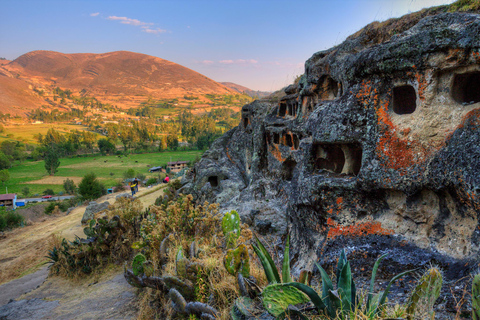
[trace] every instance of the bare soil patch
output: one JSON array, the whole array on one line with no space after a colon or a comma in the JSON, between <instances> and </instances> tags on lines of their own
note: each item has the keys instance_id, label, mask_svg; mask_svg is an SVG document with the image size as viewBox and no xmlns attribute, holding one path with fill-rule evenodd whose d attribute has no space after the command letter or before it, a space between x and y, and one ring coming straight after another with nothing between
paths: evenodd
<instances>
[{"instance_id":1,"label":"bare soil patch","mask_svg":"<svg viewBox=\"0 0 480 320\"><path fill-rule=\"evenodd\" d=\"M47 176L41 179L27 182L24 183L27 184L44 184L46 185L57 184L61 185L67 178L74 181L74 183L78 185L81 181L83 177L69 177L51 176Z\"/></svg>"}]
</instances>

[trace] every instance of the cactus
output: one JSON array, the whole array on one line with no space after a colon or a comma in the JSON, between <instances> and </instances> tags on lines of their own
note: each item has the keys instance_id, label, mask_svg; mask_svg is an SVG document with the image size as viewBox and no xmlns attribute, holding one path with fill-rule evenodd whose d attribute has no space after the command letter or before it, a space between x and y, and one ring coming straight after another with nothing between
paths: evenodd
<instances>
[{"instance_id":1,"label":"cactus","mask_svg":"<svg viewBox=\"0 0 480 320\"><path fill-rule=\"evenodd\" d=\"M236 246L236 242L240 235L240 218L238 214L234 209L230 212L225 214L222 220L222 230L226 238L227 248L232 248Z\"/></svg>"},{"instance_id":2,"label":"cactus","mask_svg":"<svg viewBox=\"0 0 480 320\"><path fill-rule=\"evenodd\" d=\"M245 278L250 277L250 270L249 257L248 250L246 246L242 244L242 245L238 246L235 250L231 249L228 250L224 258L224 265L226 269L230 274L235 275L240 271Z\"/></svg>"},{"instance_id":3,"label":"cactus","mask_svg":"<svg viewBox=\"0 0 480 320\"><path fill-rule=\"evenodd\" d=\"M188 260L184 257L183 253L183 249L180 247L179 247L177 252L176 259L176 271L177 275L182 277L186 277L187 271L187 266Z\"/></svg>"},{"instance_id":4,"label":"cactus","mask_svg":"<svg viewBox=\"0 0 480 320\"><path fill-rule=\"evenodd\" d=\"M159 255L160 263L163 264L168 260L167 252L168 248L168 245L170 241L170 238L174 236L173 235L172 233L168 235L162 240L159 250Z\"/></svg>"},{"instance_id":5,"label":"cactus","mask_svg":"<svg viewBox=\"0 0 480 320\"><path fill-rule=\"evenodd\" d=\"M210 306L206 304L198 302L189 302L187 303L185 299L181 293L175 289L171 288L168 294L169 297L172 301L174 309L178 312L182 313L199 315L203 319L215 319L217 315L217 310Z\"/></svg>"},{"instance_id":6,"label":"cactus","mask_svg":"<svg viewBox=\"0 0 480 320\"><path fill-rule=\"evenodd\" d=\"M480 320L480 273L479 273L474 276L472 284L472 316L473 320Z\"/></svg>"},{"instance_id":7,"label":"cactus","mask_svg":"<svg viewBox=\"0 0 480 320\"><path fill-rule=\"evenodd\" d=\"M175 289L173 288L171 288L168 293L169 298L172 300L174 309L178 312L183 313L185 313L185 308L187 303L183 296Z\"/></svg>"},{"instance_id":8,"label":"cactus","mask_svg":"<svg viewBox=\"0 0 480 320\"><path fill-rule=\"evenodd\" d=\"M198 248L196 242L197 241L192 241L192 242L189 248L189 254L190 258L198 257Z\"/></svg>"},{"instance_id":9,"label":"cactus","mask_svg":"<svg viewBox=\"0 0 480 320\"><path fill-rule=\"evenodd\" d=\"M255 313L254 306L252 299L251 299L247 297L240 297L235 300L235 302L230 312L230 315L233 320L242 320L247 319L254 318L253 314Z\"/></svg>"},{"instance_id":10,"label":"cactus","mask_svg":"<svg viewBox=\"0 0 480 320\"><path fill-rule=\"evenodd\" d=\"M241 296L247 297L249 296L247 288L245 284L245 281L243 275L240 273L238 273L237 276L237 280L239 285L239 289Z\"/></svg>"},{"instance_id":11,"label":"cactus","mask_svg":"<svg viewBox=\"0 0 480 320\"><path fill-rule=\"evenodd\" d=\"M408 301L406 310L407 314L407 319L412 320L417 312L421 310L421 313L424 314L428 313L432 318L434 315L433 307L435 302L438 298L440 294L443 279L441 272L437 267L431 267L423 274Z\"/></svg>"},{"instance_id":12,"label":"cactus","mask_svg":"<svg viewBox=\"0 0 480 320\"><path fill-rule=\"evenodd\" d=\"M139 253L133 258L132 265L133 274L136 276L140 275L144 273L144 262L146 261L146 257L143 254Z\"/></svg>"},{"instance_id":13,"label":"cactus","mask_svg":"<svg viewBox=\"0 0 480 320\"><path fill-rule=\"evenodd\" d=\"M148 277L153 276L154 272L154 266L153 261L149 260L148 260L143 263L143 273Z\"/></svg>"},{"instance_id":14,"label":"cactus","mask_svg":"<svg viewBox=\"0 0 480 320\"><path fill-rule=\"evenodd\" d=\"M263 304L265 308L268 312L276 317L283 313L287 309L289 305L294 305L306 302L310 300L300 291L293 287L287 286L283 286L280 284L270 284L263 290L262 295Z\"/></svg>"},{"instance_id":15,"label":"cactus","mask_svg":"<svg viewBox=\"0 0 480 320\"><path fill-rule=\"evenodd\" d=\"M89 226L85 227L83 231L84 231L84 233L88 238L92 237L96 237L95 236L94 226L96 222L95 219L91 219L89 223Z\"/></svg>"}]
</instances>

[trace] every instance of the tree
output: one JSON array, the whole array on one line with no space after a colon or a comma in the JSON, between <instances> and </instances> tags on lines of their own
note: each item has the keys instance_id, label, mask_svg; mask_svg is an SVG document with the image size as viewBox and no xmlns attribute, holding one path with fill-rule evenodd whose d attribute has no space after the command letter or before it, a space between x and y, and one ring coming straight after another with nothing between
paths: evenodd
<instances>
[{"instance_id":1,"label":"tree","mask_svg":"<svg viewBox=\"0 0 480 320\"><path fill-rule=\"evenodd\" d=\"M104 155L109 154L113 154L115 151L115 145L110 142L109 140L105 139L101 139L97 141L100 152Z\"/></svg>"},{"instance_id":2,"label":"tree","mask_svg":"<svg viewBox=\"0 0 480 320\"><path fill-rule=\"evenodd\" d=\"M131 179L135 177L135 170L131 168L129 169L123 173L124 180L125 179Z\"/></svg>"},{"instance_id":3,"label":"tree","mask_svg":"<svg viewBox=\"0 0 480 320\"><path fill-rule=\"evenodd\" d=\"M25 187L23 188L22 189L22 194L26 197L30 194L30 190L29 187Z\"/></svg>"},{"instance_id":4,"label":"tree","mask_svg":"<svg viewBox=\"0 0 480 320\"><path fill-rule=\"evenodd\" d=\"M8 170L6 169L2 169L4 170L0 170L0 183L1 181L3 186L4 186L6 182L10 179L10 175Z\"/></svg>"},{"instance_id":5,"label":"tree","mask_svg":"<svg viewBox=\"0 0 480 320\"><path fill-rule=\"evenodd\" d=\"M58 156L58 153L57 148L50 147L47 151L46 155L45 156L45 168L49 174L49 175L53 176L58 170L56 169L59 167L60 163Z\"/></svg>"},{"instance_id":6,"label":"tree","mask_svg":"<svg viewBox=\"0 0 480 320\"><path fill-rule=\"evenodd\" d=\"M178 136L175 134L169 134L167 137L167 143L168 147L172 150L177 150L179 145Z\"/></svg>"},{"instance_id":7,"label":"tree","mask_svg":"<svg viewBox=\"0 0 480 320\"><path fill-rule=\"evenodd\" d=\"M0 152L0 169L7 169L11 167L11 162L8 156L6 155L1 151Z\"/></svg>"},{"instance_id":8,"label":"tree","mask_svg":"<svg viewBox=\"0 0 480 320\"><path fill-rule=\"evenodd\" d=\"M63 187L66 193L71 194L75 194L76 189L76 185L75 185L74 181L67 178L63 183Z\"/></svg>"},{"instance_id":9,"label":"tree","mask_svg":"<svg viewBox=\"0 0 480 320\"><path fill-rule=\"evenodd\" d=\"M106 189L97 179L94 173L90 173L85 175L79 185L78 191L84 200L93 200L98 198L106 193Z\"/></svg>"},{"instance_id":10,"label":"tree","mask_svg":"<svg viewBox=\"0 0 480 320\"><path fill-rule=\"evenodd\" d=\"M167 138L164 134L160 139L159 141L159 145L158 150L161 152L166 150L167 148Z\"/></svg>"}]
</instances>

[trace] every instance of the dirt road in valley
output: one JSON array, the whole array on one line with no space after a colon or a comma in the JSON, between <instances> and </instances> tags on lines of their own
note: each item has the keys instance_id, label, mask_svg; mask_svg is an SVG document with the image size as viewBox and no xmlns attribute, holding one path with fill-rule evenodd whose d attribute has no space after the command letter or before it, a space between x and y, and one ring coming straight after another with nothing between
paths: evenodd
<instances>
[{"instance_id":1,"label":"dirt road in valley","mask_svg":"<svg viewBox=\"0 0 480 320\"><path fill-rule=\"evenodd\" d=\"M82 283L74 283L69 280L56 277L50 277L45 281L47 274L46 261L45 257L51 245L53 234L58 235L72 241L76 235L84 238L83 227L80 222L86 207L85 205L76 208L68 215L46 217L33 225L7 232L5 238L0 240L0 283L4 283L0 287L0 319L75 319L80 314L90 319L106 318L117 319L126 319L135 318L135 309L132 303L134 296L135 289L127 284L123 277L123 270L119 269L109 270L102 275L100 280L85 279ZM164 184L151 188L140 188L136 196L142 202L144 209L153 204L156 198L163 194ZM111 194L98 199L98 203L106 201L113 203L117 194ZM18 279L23 273L28 275ZM96 283L85 283L91 280ZM17 300L9 303L12 299Z\"/></svg>"}]
</instances>

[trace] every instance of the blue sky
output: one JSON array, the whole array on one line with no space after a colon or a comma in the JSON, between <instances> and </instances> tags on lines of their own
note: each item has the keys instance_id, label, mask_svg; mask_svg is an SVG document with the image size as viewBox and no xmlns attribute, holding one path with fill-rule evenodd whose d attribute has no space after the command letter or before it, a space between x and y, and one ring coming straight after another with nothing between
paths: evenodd
<instances>
[{"instance_id":1,"label":"blue sky","mask_svg":"<svg viewBox=\"0 0 480 320\"><path fill-rule=\"evenodd\" d=\"M242 1L228 0L146 0L142 1L62 0L0 0L0 56L12 60L25 53L35 50L51 50L66 53L101 53L122 50L144 53L172 61L199 72L216 81L230 81L257 90L273 91L291 83L296 76L303 73L305 61L315 52L329 48L340 43L348 36L372 21L381 21L431 6L450 3L454 0L298 0L294 1L270 0L246 0Z\"/></svg>"}]
</instances>

